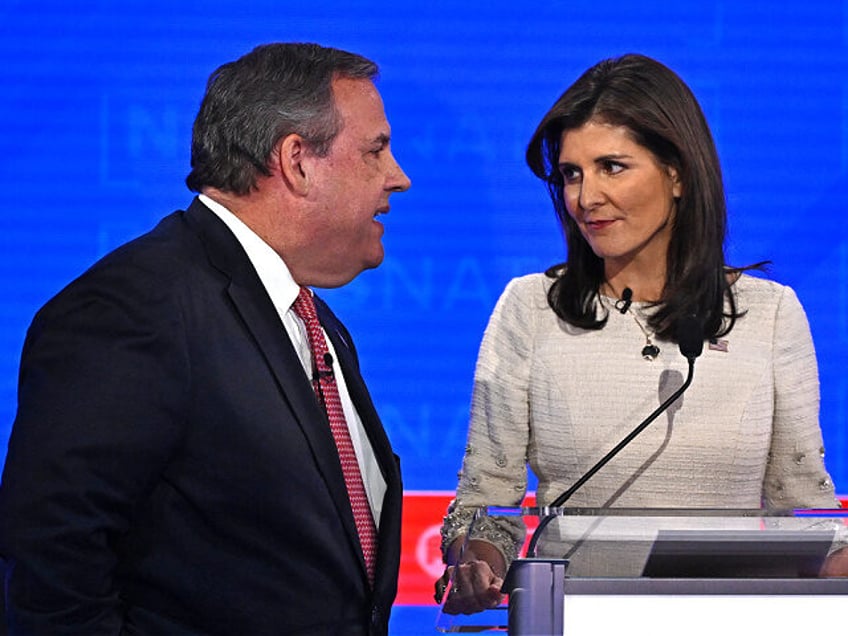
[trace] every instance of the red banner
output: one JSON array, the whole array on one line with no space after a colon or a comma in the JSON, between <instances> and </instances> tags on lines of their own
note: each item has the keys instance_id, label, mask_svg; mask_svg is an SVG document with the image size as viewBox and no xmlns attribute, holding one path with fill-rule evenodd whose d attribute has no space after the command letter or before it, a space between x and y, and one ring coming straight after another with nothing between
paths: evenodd
<instances>
[{"instance_id":1,"label":"red banner","mask_svg":"<svg viewBox=\"0 0 848 636\"><path fill-rule=\"evenodd\" d=\"M447 507L454 497L454 493L447 491L405 491L404 498L403 525L401 563L397 604L402 605L434 605L434 583L442 574L445 568L441 558L440 543L440 530ZM529 495L524 505L532 505L535 500L534 495Z\"/></svg>"},{"instance_id":2,"label":"red banner","mask_svg":"<svg viewBox=\"0 0 848 636\"><path fill-rule=\"evenodd\" d=\"M445 491L406 491L404 497L403 527L401 564L397 605L433 605L434 583L444 570L440 550L440 528L447 506L453 498L453 492ZM841 497L843 507L848 508L848 497ZM532 506L532 498L525 503Z\"/></svg>"}]
</instances>

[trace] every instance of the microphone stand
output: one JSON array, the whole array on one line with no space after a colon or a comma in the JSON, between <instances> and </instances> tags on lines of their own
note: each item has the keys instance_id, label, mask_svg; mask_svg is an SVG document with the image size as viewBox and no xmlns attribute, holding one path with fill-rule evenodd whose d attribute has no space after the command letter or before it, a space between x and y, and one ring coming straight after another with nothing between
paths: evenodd
<instances>
[{"instance_id":1,"label":"microphone stand","mask_svg":"<svg viewBox=\"0 0 848 636\"><path fill-rule=\"evenodd\" d=\"M568 489L559 496L550 504L550 508L556 508L561 506L581 487L627 445L671 405L689 386L693 378L695 358L700 352L694 355L687 355L688 367L687 377L682 386L678 389L653 412ZM536 558L536 544L546 526L559 515L549 514L541 520L528 545L527 558Z\"/></svg>"}]
</instances>

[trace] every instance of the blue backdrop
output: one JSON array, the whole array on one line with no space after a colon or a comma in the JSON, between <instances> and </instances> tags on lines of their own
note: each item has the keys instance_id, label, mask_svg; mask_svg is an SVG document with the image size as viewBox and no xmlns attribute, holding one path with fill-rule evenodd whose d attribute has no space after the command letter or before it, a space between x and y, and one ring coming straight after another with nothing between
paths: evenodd
<instances>
[{"instance_id":1,"label":"blue backdrop","mask_svg":"<svg viewBox=\"0 0 848 636\"><path fill-rule=\"evenodd\" d=\"M381 64L380 87L392 125L394 153L414 182L411 191L393 198L391 214L385 218L387 259L380 269L363 274L351 286L324 294L355 336L369 384L403 463L407 489L453 489L464 442L474 360L486 320L507 280L564 259L562 239L544 189L523 164L524 147L538 120L569 83L598 59L632 51L653 55L676 70L697 93L714 131L725 173L730 213L729 256L734 265L772 259L771 276L794 287L808 312L819 356L827 461L840 493L848 493L847 379L842 369L848 353L848 245L843 197L848 165L848 1L821 0L788 3L729 1L669 3L661 0L586 2L338 2L125 0L121 2L4 0L0 8L0 193L0 281L0 462L16 407L15 384L20 350L29 320L40 305L105 252L150 228L163 214L188 205L191 195L185 187L191 124L210 71L261 42L283 40L315 41L363 53Z\"/></svg>"}]
</instances>

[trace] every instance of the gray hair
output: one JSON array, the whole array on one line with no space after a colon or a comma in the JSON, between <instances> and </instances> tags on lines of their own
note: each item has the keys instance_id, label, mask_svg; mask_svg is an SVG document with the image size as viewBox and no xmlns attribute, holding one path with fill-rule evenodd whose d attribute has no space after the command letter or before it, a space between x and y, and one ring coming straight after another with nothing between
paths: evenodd
<instances>
[{"instance_id":1,"label":"gray hair","mask_svg":"<svg viewBox=\"0 0 848 636\"><path fill-rule=\"evenodd\" d=\"M259 175L269 175L268 161L273 149L281 139L290 134L299 134L316 155L325 157L342 126L334 103L332 83L336 77L374 80L378 73L377 65L363 56L315 44L293 43L263 44L237 60L224 64L211 74L193 129L191 149L191 171L185 180L189 189L198 193L206 186L241 195L246 194L255 188Z\"/></svg>"}]
</instances>

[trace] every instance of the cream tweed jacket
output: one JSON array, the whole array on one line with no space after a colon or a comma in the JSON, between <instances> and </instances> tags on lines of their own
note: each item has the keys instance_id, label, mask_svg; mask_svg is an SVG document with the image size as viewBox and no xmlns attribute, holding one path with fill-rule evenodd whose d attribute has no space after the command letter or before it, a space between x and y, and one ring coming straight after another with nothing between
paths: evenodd
<instances>
[{"instance_id":1,"label":"cream tweed jacket","mask_svg":"<svg viewBox=\"0 0 848 636\"><path fill-rule=\"evenodd\" d=\"M692 385L676 403L580 489L566 505L578 507L793 508L838 507L833 483L826 469L819 420L819 386L815 353L806 315L792 288L744 274L734 285L738 308L746 312L722 342L708 343L697 360ZM526 494L528 466L538 479L537 500L548 504L572 484L684 382L688 364L673 342L656 341L662 351L652 363L640 356L646 339L634 316L612 309L613 299L602 299L610 315L605 328L595 331L579 329L559 320L548 305L546 295L552 281L542 273L512 279L500 298L485 332L476 368L468 438L456 495L442 527L443 548L466 531L475 507L487 505L517 505ZM475 525L475 535L498 546L509 562L517 553L524 535L520 525L485 519ZM648 308L635 302L632 309L645 326Z\"/></svg>"}]
</instances>

